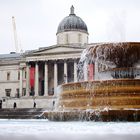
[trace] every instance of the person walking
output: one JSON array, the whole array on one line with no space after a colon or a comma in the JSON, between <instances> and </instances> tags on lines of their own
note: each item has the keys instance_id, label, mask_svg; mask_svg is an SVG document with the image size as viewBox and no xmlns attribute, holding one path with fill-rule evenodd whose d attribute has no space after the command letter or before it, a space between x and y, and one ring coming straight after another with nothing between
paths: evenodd
<instances>
[{"instance_id":1,"label":"person walking","mask_svg":"<svg viewBox=\"0 0 140 140\"><path fill-rule=\"evenodd\" d=\"M33 108L36 108L36 102L34 100Z\"/></svg>"},{"instance_id":2,"label":"person walking","mask_svg":"<svg viewBox=\"0 0 140 140\"><path fill-rule=\"evenodd\" d=\"M0 109L2 109L2 100L0 100Z\"/></svg>"},{"instance_id":3,"label":"person walking","mask_svg":"<svg viewBox=\"0 0 140 140\"><path fill-rule=\"evenodd\" d=\"M14 102L13 107L15 110L17 107L16 102Z\"/></svg>"}]
</instances>

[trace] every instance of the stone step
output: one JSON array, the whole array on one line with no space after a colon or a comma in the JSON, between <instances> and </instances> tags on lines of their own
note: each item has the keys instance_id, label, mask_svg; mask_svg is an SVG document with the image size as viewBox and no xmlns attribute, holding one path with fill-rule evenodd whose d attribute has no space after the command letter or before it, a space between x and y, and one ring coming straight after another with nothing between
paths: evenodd
<instances>
[{"instance_id":1,"label":"stone step","mask_svg":"<svg viewBox=\"0 0 140 140\"><path fill-rule=\"evenodd\" d=\"M0 119L28 119L39 118L39 117L43 112L45 109L40 109L42 108L36 109L30 109L25 108L23 109L0 109Z\"/></svg>"},{"instance_id":2,"label":"stone step","mask_svg":"<svg viewBox=\"0 0 140 140\"><path fill-rule=\"evenodd\" d=\"M5 111L3 112L7 111L19 111L17 112L24 111L41 111L46 109L38 108L34 108L36 109L30 108L15 108L17 109L10 108L6 108L4 109L0 109L0 113L1 112Z\"/></svg>"}]
</instances>

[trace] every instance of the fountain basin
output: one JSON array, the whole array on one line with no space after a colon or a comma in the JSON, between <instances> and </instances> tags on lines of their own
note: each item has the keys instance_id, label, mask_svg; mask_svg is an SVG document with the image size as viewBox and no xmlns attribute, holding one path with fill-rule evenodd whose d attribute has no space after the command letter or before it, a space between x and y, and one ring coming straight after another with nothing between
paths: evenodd
<instances>
[{"instance_id":1,"label":"fountain basin","mask_svg":"<svg viewBox=\"0 0 140 140\"><path fill-rule=\"evenodd\" d=\"M45 118L46 118L51 121L102 121L106 122L111 121L124 121L135 122L139 122L140 120L140 110L133 110L135 109L130 110L126 109L127 110L110 110L104 109L106 110L78 110L56 111L45 111L42 117Z\"/></svg>"},{"instance_id":2,"label":"fountain basin","mask_svg":"<svg viewBox=\"0 0 140 140\"><path fill-rule=\"evenodd\" d=\"M87 55L86 53L88 60L92 61L90 60L101 62L108 65L113 65L117 68L123 68L132 67L139 63L140 59L140 42L120 42L116 43L98 43L87 48Z\"/></svg>"},{"instance_id":3,"label":"fountain basin","mask_svg":"<svg viewBox=\"0 0 140 140\"><path fill-rule=\"evenodd\" d=\"M85 66L89 64L95 64L96 63L95 67L96 71L95 75L98 74L101 76L100 81L85 81L81 82L64 84L59 87L58 101L59 101L55 111L49 112L44 113L44 116L51 120L73 120L77 119L86 120L100 120L106 121L117 120L136 121L140 121L140 79L136 79L140 76L139 61L140 63L140 42L120 42L118 43L102 43L92 44L85 49L82 54L81 58L79 62L79 75L80 73L79 81L84 80L84 76L90 74L86 70ZM103 74L108 75L104 77L112 77L108 80L103 80Z\"/></svg>"},{"instance_id":4,"label":"fountain basin","mask_svg":"<svg viewBox=\"0 0 140 140\"><path fill-rule=\"evenodd\" d=\"M43 115L50 120L62 121L83 120L107 121L114 121L118 120L123 121L140 121L140 79L114 79L116 80L94 81L89 81L73 83L64 84L59 87L59 99L57 111L45 112Z\"/></svg>"},{"instance_id":5,"label":"fountain basin","mask_svg":"<svg viewBox=\"0 0 140 140\"><path fill-rule=\"evenodd\" d=\"M59 105L58 105L60 110L79 109L83 110L92 109L96 109L103 110L104 108L108 108L112 110L125 109L140 109L140 79L115 79L115 80L95 81L88 81L84 82L72 83L61 85L60 90Z\"/></svg>"}]
</instances>

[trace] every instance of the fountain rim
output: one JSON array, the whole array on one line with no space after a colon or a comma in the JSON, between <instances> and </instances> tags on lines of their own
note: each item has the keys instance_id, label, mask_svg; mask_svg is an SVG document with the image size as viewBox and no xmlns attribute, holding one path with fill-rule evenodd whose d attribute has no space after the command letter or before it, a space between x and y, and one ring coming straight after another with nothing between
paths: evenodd
<instances>
[{"instance_id":1,"label":"fountain rim","mask_svg":"<svg viewBox=\"0 0 140 140\"><path fill-rule=\"evenodd\" d=\"M91 47L93 46L91 45L97 45L110 44L140 44L140 42L135 41L137 42L133 41L121 41L123 42L119 41L117 42L102 42L92 43L88 44L90 48Z\"/></svg>"},{"instance_id":2,"label":"fountain rim","mask_svg":"<svg viewBox=\"0 0 140 140\"><path fill-rule=\"evenodd\" d=\"M60 86L66 86L75 84L79 84L90 83L94 82L95 83L101 83L105 82L103 83L114 82L121 82L132 81L130 82L135 81L140 81L140 79L126 78L118 78L120 79L116 79L104 80L89 80L85 81L73 82L61 84Z\"/></svg>"}]
</instances>

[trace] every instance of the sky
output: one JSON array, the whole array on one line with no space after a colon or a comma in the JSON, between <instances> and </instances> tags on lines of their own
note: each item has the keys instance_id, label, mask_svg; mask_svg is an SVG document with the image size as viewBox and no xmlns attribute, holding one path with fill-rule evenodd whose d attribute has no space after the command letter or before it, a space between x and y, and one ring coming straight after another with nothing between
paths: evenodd
<instances>
[{"instance_id":1,"label":"sky","mask_svg":"<svg viewBox=\"0 0 140 140\"><path fill-rule=\"evenodd\" d=\"M56 36L57 28L59 24L63 18L69 15L71 5L75 6L75 14L83 19L86 24L88 28L89 36L89 43L106 42L132 41L140 42L140 0L0 0L0 54L6 54L15 51L14 35L12 21L12 16L16 17L15 18L16 27L18 44L18 48L23 51L37 49L41 47L45 47L57 44L56 43Z\"/></svg>"}]
</instances>

